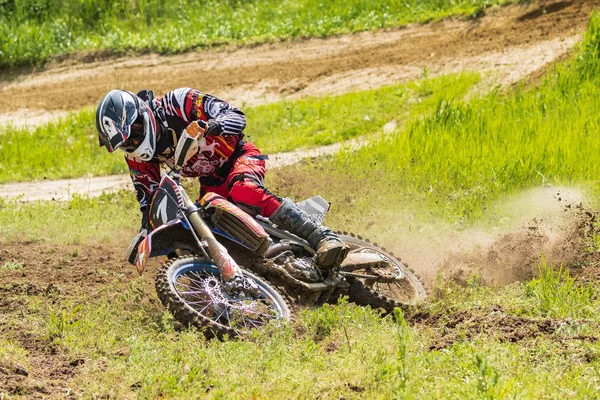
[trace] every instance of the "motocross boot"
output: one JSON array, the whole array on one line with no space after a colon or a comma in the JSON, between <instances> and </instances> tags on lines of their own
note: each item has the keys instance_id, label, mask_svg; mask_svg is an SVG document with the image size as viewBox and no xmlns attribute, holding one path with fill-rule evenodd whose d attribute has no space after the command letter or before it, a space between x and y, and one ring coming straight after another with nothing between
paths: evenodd
<instances>
[{"instance_id":1,"label":"motocross boot","mask_svg":"<svg viewBox=\"0 0 600 400\"><path fill-rule=\"evenodd\" d=\"M324 268L333 268L339 266L346 256L349 250L332 230L314 221L289 198L283 198L281 204L269 218L274 223L280 227L306 240L313 248L317 250L317 264Z\"/></svg>"}]
</instances>

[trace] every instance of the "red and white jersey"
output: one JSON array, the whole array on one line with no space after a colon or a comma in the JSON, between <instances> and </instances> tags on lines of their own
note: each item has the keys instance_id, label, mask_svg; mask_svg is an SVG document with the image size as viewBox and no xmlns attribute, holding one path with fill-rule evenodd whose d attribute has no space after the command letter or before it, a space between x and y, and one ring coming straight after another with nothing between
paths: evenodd
<instances>
[{"instance_id":1,"label":"red and white jersey","mask_svg":"<svg viewBox=\"0 0 600 400\"><path fill-rule=\"evenodd\" d=\"M161 98L155 99L155 106L162 106L166 115L167 129L163 129L157 143L157 149L154 159L148 162L140 161L126 156L133 182L137 192L139 202L142 207L147 205L149 195L154 190L160 179L160 164L165 163L171 167L174 163L174 151L183 130L194 120L213 120L220 125L221 134L217 136L209 136L199 140L199 150L187 163L181 170L181 175L187 177L198 177L207 184L213 184L215 179L221 179L225 172L222 168L234 153L237 145L242 139L244 129L246 125L246 118L243 112L224 101L195 89L187 88L179 88L166 94Z\"/></svg>"}]
</instances>

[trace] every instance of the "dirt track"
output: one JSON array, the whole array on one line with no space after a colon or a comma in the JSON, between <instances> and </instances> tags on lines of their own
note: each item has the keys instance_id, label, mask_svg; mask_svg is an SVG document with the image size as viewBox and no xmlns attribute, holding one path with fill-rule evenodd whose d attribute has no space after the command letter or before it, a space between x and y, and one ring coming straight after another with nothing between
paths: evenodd
<instances>
[{"instance_id":1,"label":"dirt track","mask_svg":"<svg viewBox=\"0 0 600 400\"><path fill-rule=\"evenodd\" d=\"M218 95L238 105L253 105L290 98L341 93L401 82L421 77L426 70L429 76L465 70L476 70L486 74L480 91L496 85L507 85L536 73L567 52L579 39L593 7L600 4L600 0L592 0L511 6L493 11L476 20L451 20L387 31L369 32L326 39L316 39L263 45L252 48L224 48L170 57L154 55L132 58L86 62L76 57L61 63L51 64L43 71L0 81L0 124L37 125L83 107L93 107L108 89L118 87L136 91L144 87L152 88L159 94L179 86L193 86ZM126 176L100 177L42 183L26 184L0 185L0 191L6 198L28 193L24 200L65 199L74 193L93 195L123 187ZM276 156L283 159L282 165L288 164L286 156ZM299 159L302 155L294 154L291 159Z\"/></svg>"},{"instance_id":2,"label":"dirt track","mask_svg":"<svg viewBox=\"0 0 600 400\"><path fill-rule=\"evenodd\" d=\"M33 116L23 110L33 110L36 118L41 111L67 111L95 105L107 90L116 87L137 91L142 88L152 88L159 94L180 86L192 86L223 97L239 105L264 103L281 99L345 92L404 81L420 76L425 69L432 75L465 69L496 72L497 83L511 82L535 71L562 54L572 46L576 37L583 32L590 12L599 0L583 1L575 0L513 6L489 12L486 16L473 20L451 20L393 30L343 36L327 39L315 39L262 45L252 48L222 48L170 57L154 55L88 62L82 57L47 66L46 70L0 82L0 123L22 119L22 115Z\"/></svg>"},{"instance_id":3,"label":"dirt track","mask_svg":"<svg viewBox=\"0 0 600 400\"><path fill-rule=\"evenodd\" d=\"M94 105L106 90L116 86L132 90L149 87L161 93L177 86L194 86L239 103L254 104L318 94L339 93L410 80L421 75L426 67L429 76L464 69L489 71L487 85L507 84L528 76L563 54L574 44L584 30L591 9L600 4L600 0L589 1L547 2L544 8L536 4L511 6L470 21L448 21L386 32L366 33L329 39L319 39L264 45L249 49L220 49L171 57L148 56L126 59L96 61L89 63L77 58L50 66L44 71L0 81L0 124L13 122L38 124L68 111ZM27 296L35 296L52 301L73 301L77 303L110 287L123 290L135 276L133 269L122 258L125 242L118 246L83 244L76 246L19 242L3 244L0 250L0 264L14 262L22 266L22 270L0 270L0 336L26 349L30 366L26 368L0 364L0 391L32 398L64 398L69 391L69 380L78 373L84 360L70 358L66 352L31 334L31 320L27 313ZM468 233L463 235L465 243L482 243L478 254L465 247L464 253L456 252L440 267L451 275L461 271L486 273L485 267L494 271L515 259L514 279L527 279L532 269L522 270L522 258L529 262L525 267L536 267L530 256L551 245L558 258L565 256L562 248L575 249L583 242L569 229L557 231L551 223L544 232L538 225L527 225L513 233L507 233L496 242L483 243L481 232L472 233L480 242L469 240ZM503 315L490 315L483 320L475 320L462 315L450 316L457 327L441 337L435 348L443 348L453 343L455 333L468 336L483 326L488 330L498 329L509 342L555 330L552 324L541 325L538 321L509 320ZM443 245L429 241L425 250L411 256L405 249L395 249L416 267L433 264L431 248L436 246L448 253ZM47 191L36 195L60 198L75 191L74 182L50 182ZM143 281L147 296L156 301L151 292L152 273L158 266L154 261ZM519 197L518 204L528 204L526 213L542 209L539 202L528 203ZM128 178L109 177L109 181L116 185L129 184ZM483 271L471 271L469 266L483 261ZM87 178L82 180L90 196L94 193ZM420 273L431 279L436 275L421 268ZM6 185L0 187L0 193L9 193ZM459 245L461 237L449 237ZM32 187L39 189L43 184L34 183ZM597 277L597 268L589 274ZM421 260L425 253L431 259Z\"/></svg>"},{"instance_id":4,"label":"dirt track","mask_svg":"<svg viewBox=\"0 0 600 400\"><path fill-rule=\"evenodd\" d=\"M13 183L0 185L0 197L17 200L23 202L31 202L41 200L66 201L71 200L74 195L85 197L96 197L105 192L114 192L124 189L134 190L128 173L119 175L101 176L94 177L90 176L70 179L37 181ZM342 145L355 148L367 143L363 140L359 139L343 143L338 143L321 147L314 149L274 154L269 156L268 168L276 168L294 164L307 157L316 157L333 154L339 151Z\"/></svg>"},{"instance_id":5,"label":"dirt track","mask_svg":"<svg viewBox=\"0 0 600 400\"><path fill-rule=\"evenodd\" d=\"M286 43L269 44L249 49L220 49L171 57L149 56L126 59L94 61L88 64L76 58L48 67L45 71L19 76L10 81L0 81L0 123L24 114L23 109L35 110L43 121L42 113L52 115L85 106L93 106L107 89L116 86L134 90L149 86L159 93L180 85L196 86L238 102L258 103L317 94L338 93L412 79L421 75L426 67L429 75L465 69L489 71L487 84L507 84L532 74L569 50L582 34L592 8L600 4L600 0L593 1L547 2L543 8L536 4L510 6L490 13L480 19L465 21L453 20L396 30L357 34L329 39L315 39ZM129 185L128 177L114 177L80 178L80 185L73 181L60 181L19 185L0 185L0 193L7 195L37 189L31 199L63 199L76 192L91 195L102 192L91 181L118 188ZM275 158L275 164L286 165L306 154L291 154Z\"/></svg>"}]
</instances>

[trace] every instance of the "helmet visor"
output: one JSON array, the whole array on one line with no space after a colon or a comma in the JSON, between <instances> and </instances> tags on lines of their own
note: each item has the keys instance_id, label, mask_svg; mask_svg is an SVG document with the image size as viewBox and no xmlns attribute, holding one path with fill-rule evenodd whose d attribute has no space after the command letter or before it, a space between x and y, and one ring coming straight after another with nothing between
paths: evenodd
<instances>
[{"instance_id":1,"label":"helmet visor","mask_svg":"<svg viewBox=\"0 0 600 400\"><path fill-rule=\"evenodd\" d=\"M121 147L129 156L144 161L150 161L155 153L156 141L156 124L150 108L145 102L139 101L138 116L129 128L129 135Z\"/></svg>"}]
</instances>

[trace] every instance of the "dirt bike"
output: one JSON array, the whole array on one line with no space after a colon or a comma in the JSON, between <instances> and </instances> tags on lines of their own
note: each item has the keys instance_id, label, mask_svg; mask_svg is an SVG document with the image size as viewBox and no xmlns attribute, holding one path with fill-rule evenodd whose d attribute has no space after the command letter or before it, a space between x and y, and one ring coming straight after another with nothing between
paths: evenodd
<instances>
[{"instance_id":1,"label":"dirt bike","mask_svg":"<svg viewBox=\"0 0 600 400\"><path fill-rule=\"evenodd\" d=\"M151 198L149 216L153 230L146 235L143 231L133 240L130 249L130 259L141 275L149 258L164 255L168 260L158 272L155 280L158 297L178 321L203 329L207 337L237 336L274 321L291 319L292 313L288 298L306 305L318 305L328 302L336 302L339 297L345 295L355 304L382 309L388 313L401 304L413 304L425 297L425 290L415 275L395 257L384 249L360 237L340 232L339 237L351 250L338 268L325 270L312 263L316 252L304 239L278 227L266 218L259 216L253 217L226 199L214 193L207 193L198 204L193 202L182 187L178 173L179 167L175 168L163 174L161 181ZM322 223L330 205L319 196L297 203L309 215ZM178 147L176 153L177 165L185 165L186 155L195 151L192 140L186 140L193 145ZM275 288L283 288L285 295Z\"/></svg>"}]
</instances>

